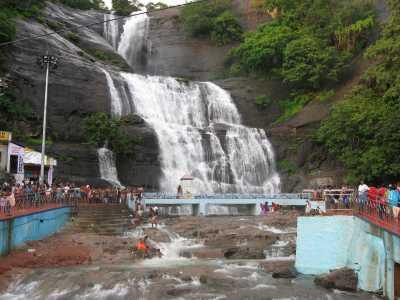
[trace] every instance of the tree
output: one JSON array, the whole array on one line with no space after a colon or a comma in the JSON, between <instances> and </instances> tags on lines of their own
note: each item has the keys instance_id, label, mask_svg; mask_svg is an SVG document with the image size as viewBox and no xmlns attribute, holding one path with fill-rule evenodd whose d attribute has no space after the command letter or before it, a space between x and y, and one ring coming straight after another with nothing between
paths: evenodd
<instances>
[{"instance_id":1,"label":"tree","mask_svg":"<svg viewBox=\"0 0 400 300\"><path fill-rule=\"evenodd\" d=\"M131 13L139 10L139 5L136 1L126 0L112 0L112 7L116 14L123 16L127 16L131 14Z\"/></svg>"},{"instance_id":2,"label":"tree","mask_svg":"<svg viewBox=\"0 0 400 300\"><path fill-rule=\"evenodd\" d=\"M147 11L151 12L151 11L163 9L168 8L168 5L162 2L159 2L155 3L151 2L146 5L146 7Z\"/></svg>"},{"instance_id":3,"label":"tree","mask_svg":"<svg viewBox=\"0 0 400 300\"><path fill-rule=\"evenodd\" d=\"M220 15L214 20L213 24L212 35L212 39L219 45L225 45L231 42L236 41L240 41L242 37L243 32L241 27L237 20L233 14L227 11L226 11Z\"/></svg>"},{"instance_id":4,"label":"tree","mask_svg":"<svg viewBox=\"0 0 400 300\"><path fill-rule=\"evenodd\" d=\"M335 48L324 45L319 39L309 36L303 36L300 38L292 41L286 45L283 53L282 76L285 81L301 88L307 88L316 89L321 87L326 82L338 80L339 75L343 70L347 56L346 53L338 53Z\"/></svg>"},{"instance_id":5,"label":"tree","mask_svg":"<svg viewBox=\"0 0 400 300\"><path fill-rule=\"evenodd\" d=\"M241 40L242 33L242 29L237 19L229 10L231 6L231 0L216 0L212 1L208 1L189 5L183 8L181 16L184 28L187 34L192 37L199 38L210 38L219 45L224 45L234 41Z\"/></svg>"},{"instance_id":6,"label":"tree","mask_svg":"<svg viewBox=\"0 0 400 300\"><path fill-rule=\"evenodd\" d=\"M275 22L258 27L257 31L247 34L243 43L238 47L233 49L230 53L230 60L236 62L241 70L248 72L252 72L268 74L276 68L280 68L283 60L283 51L288 43L297 37L297 33L290 28L277 22Z\"/></svg>"}]
</instances>

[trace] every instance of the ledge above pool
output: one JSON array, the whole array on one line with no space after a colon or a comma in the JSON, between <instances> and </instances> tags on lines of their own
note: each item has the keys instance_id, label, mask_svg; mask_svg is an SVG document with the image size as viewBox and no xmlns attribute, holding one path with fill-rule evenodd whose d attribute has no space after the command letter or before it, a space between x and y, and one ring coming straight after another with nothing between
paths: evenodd
<instances>
[{"instance_id":1,"label":"ledge above pool","mask_svg":"<svg viewBox=\"0 0 400 300\"><path fill-rule=\"evenodd\" d=\"M51 208L47 210L35 212L26 215L18 216L5 220L0 220L0 255L6 255L14 248L22 245L28 241L39 240L51 235L63 228L66 223L69 219L71 214L71 207L60 207L56 208Z\"/></svg>"}]
</instances>

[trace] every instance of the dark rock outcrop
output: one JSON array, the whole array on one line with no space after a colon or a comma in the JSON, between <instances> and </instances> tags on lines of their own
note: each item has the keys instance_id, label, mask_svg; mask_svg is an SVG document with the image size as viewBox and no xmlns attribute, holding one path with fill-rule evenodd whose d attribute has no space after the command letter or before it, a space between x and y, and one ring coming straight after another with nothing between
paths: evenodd
<instances>
[{"instance_id":1,"label":"dark rock outcrop","mask_svg":"<svg viewBox=\"0 0 400 300\"><path fill-rule=\"evenodd\" d=\"M17 38L30 37L61 29L66 30L62 33L51 35L43 39L33 39L15 43L9 50L7 62L10 79L15 97L19 103L29 104L40 120L43 113L44 84L45 76L44 70L36 64L36 59L47 52L58 57L58 68L50 73L49 88L47 135L55 143L47 148L48 153L58 158L58 166L54 178L99 186L107 184L100 177L98 166L97 149L87 144L82 125L83 119L90 114L97 112L105 112L110 114L111 105L109 91L105 75L103 69L114 68L92 56L92 50L98 50L104 53L117 55L107 41L102 37L103 25L99 25L89 28L72 29L76 26L101 21L105 18L101 12L75 10L58 4L48 3L44 11L44 24L29 20L17 20ZM158 179L160 172L158 158L158 143L153 131L141 120L136 119L128 124L124 130L144 142L134 148L135 155L118 162L122 181L127 184L157 187ZM40 135L41 129L41 124L37 127L25 126L23 131L26 135L35 137ZM74 32L80 39L71 41Z\"/></svg>"},{"instance_id":2,"label":"dark rock outcrop","mask_svg":"<svg viewBox=\"0 0 400 300\"><path fill-rule=\"evenodd\" d=\"M292 266L290 267L289 267L274 271L273 273L272 271L272 277L275 278L283 278L287 279L296 278L298 274L298 273L294 267Z\"/></svg>"},{"instance_id":3,"label":"dark rock outcrop","mask_svg":"<svg viewBox=\"0 0 400 300\"><path fill-rule=\"evenodd\" d=\"M357 291L358 278L356 273L352 269L346 268L340 268L342 269L335 270L327 274L322 275L318 276L314 279L315 284L330 289L335 288L341 290L350 291L352 292Z\"/></svg>"}]
</instances>

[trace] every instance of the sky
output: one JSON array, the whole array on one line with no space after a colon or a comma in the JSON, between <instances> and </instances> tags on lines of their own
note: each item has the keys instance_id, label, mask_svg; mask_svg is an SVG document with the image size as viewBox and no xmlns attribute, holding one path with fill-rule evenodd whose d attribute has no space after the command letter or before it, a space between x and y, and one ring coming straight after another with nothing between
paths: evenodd
<instances>
[{"instance_id":1,"label":"sky","mask_svg":"<svg viewBox=\"0 0 400 300\"><path fill-rule=\"evenodd\" d=\"M140 2L145 5L150 2L156 3L161 2L166 4L170 6L182 4L189 2L191 2L194 0L141 0ZM111 9L111 4L112 0L103 0L107 7Z\"/></svg>"}]
</instances>

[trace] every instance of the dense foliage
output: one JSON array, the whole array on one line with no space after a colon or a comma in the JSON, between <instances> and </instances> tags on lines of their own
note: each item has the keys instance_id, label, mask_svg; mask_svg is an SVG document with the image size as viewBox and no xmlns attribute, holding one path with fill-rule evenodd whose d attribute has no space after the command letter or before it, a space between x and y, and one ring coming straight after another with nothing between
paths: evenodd
<instances>
[{"instance_id":1,"label":"dense foliage","mask_svg":"<svg viewBox=\"0 0 400 300\"><path fill-rule=\"evenodd\" d=\"M231 4L231 0L214 0L210 1L207 1L190 5L183 8L181 17L182 17L184 27L189 36L198 38L199 37L209 37L219 45L224 45L232 42L241 40L242 36L242 29L236 17L229 11Z\"/></svg>"},{"instance_id":2,"label":"dense foliage","mask_svg":"<svg viewBox=\"0 0 400 300\"><path fill-rule=\"evenodd\" d=\"M15 137L19 137L23 135L20 124L32 124L32 127L35 128L37 117L33 113L32 109L28 104L19 102L18 103L17 99L8 85L8 81L3 78L0 82L0 128L3 130L13 131Z\"/></svg>"},{"instance_id":3,"label":"dense foliage","mask_svg":"<svg viewBox=\"0 0 400 300\"><path fill-rule=\"evenodd\" d=\"M336 105L330 116L322 125L318 133L318 137L327 147L331 153L335 154L348 170L348 181L353 182L363 179L375 183L391 181L398 181L400 177L400 120L399 116L400 106L400 77L398 71L400 67L400 5L398 1L390 0L392 14L389 22L385 27L381 38L367 50L366 56L377 63L368 71L359 87L343 102Z\"/></svg>"},{"instance_id":4,"label":"dense foliage","mask_svg":"<svg viewBox=\"0 0 400 300\"><path fill-rule=\"evenodd\" d=\"M139 10L139 5L137 1L133 0L112 0L112 2L113 10L114 10L116 14L123 16L127 16L131 14L131 13Z\"/></svg>"},{"instance_id":5,"label":"dense foliage","mask_svg":"<svg viewBox=\"0 0 400 300\"><path fill-rule=\"evenodd\" d=\"M150 3L146 4L146 10L150 12L151 11L157 10L164 9L168 8L168 5L162 2L158 2L154 3L152 2L148 2Z\"/></svg>"},{"instance_id":6,"label":"dense foliage","mask_svg":"<svg viewBox=\"0 0 400 300\"><path fill-rule=\"evenodd\" d=\"M102 147L106 145L109 149L113 151L118 155L132 155L134 145L140 143L140 140L128 137L121 128L124 123L124 119L118 120L120 119L110 118L107 114L99 112L91 115L84 120L84 130L89 142L97 147Z\"/></svg>"},{"instance_id":7,"label":"dense foliage","mask_svg":"<svg viewBox=\"0 0 400 300\"><path fill-rule=\"evenodd\" d=\"M232 74L247 74L279 78L291 89L293 97L287 101L293 100L298 104L305 105L304 101L297 101L296 97L303 94L317 93L326 86L332 85L340 80L345 72L349 62L367 43L373 29L375 21L372 2L368 0L305 0L301 1L293 0L264 0L257 1L258 7L271 15L273 20L259 27L256 31L246 34L243 43L231 51L227 61ZM314 97L308 97L311 101ZM286 116L290 116L286 110Z\"/></svg>"}]
</instances>

